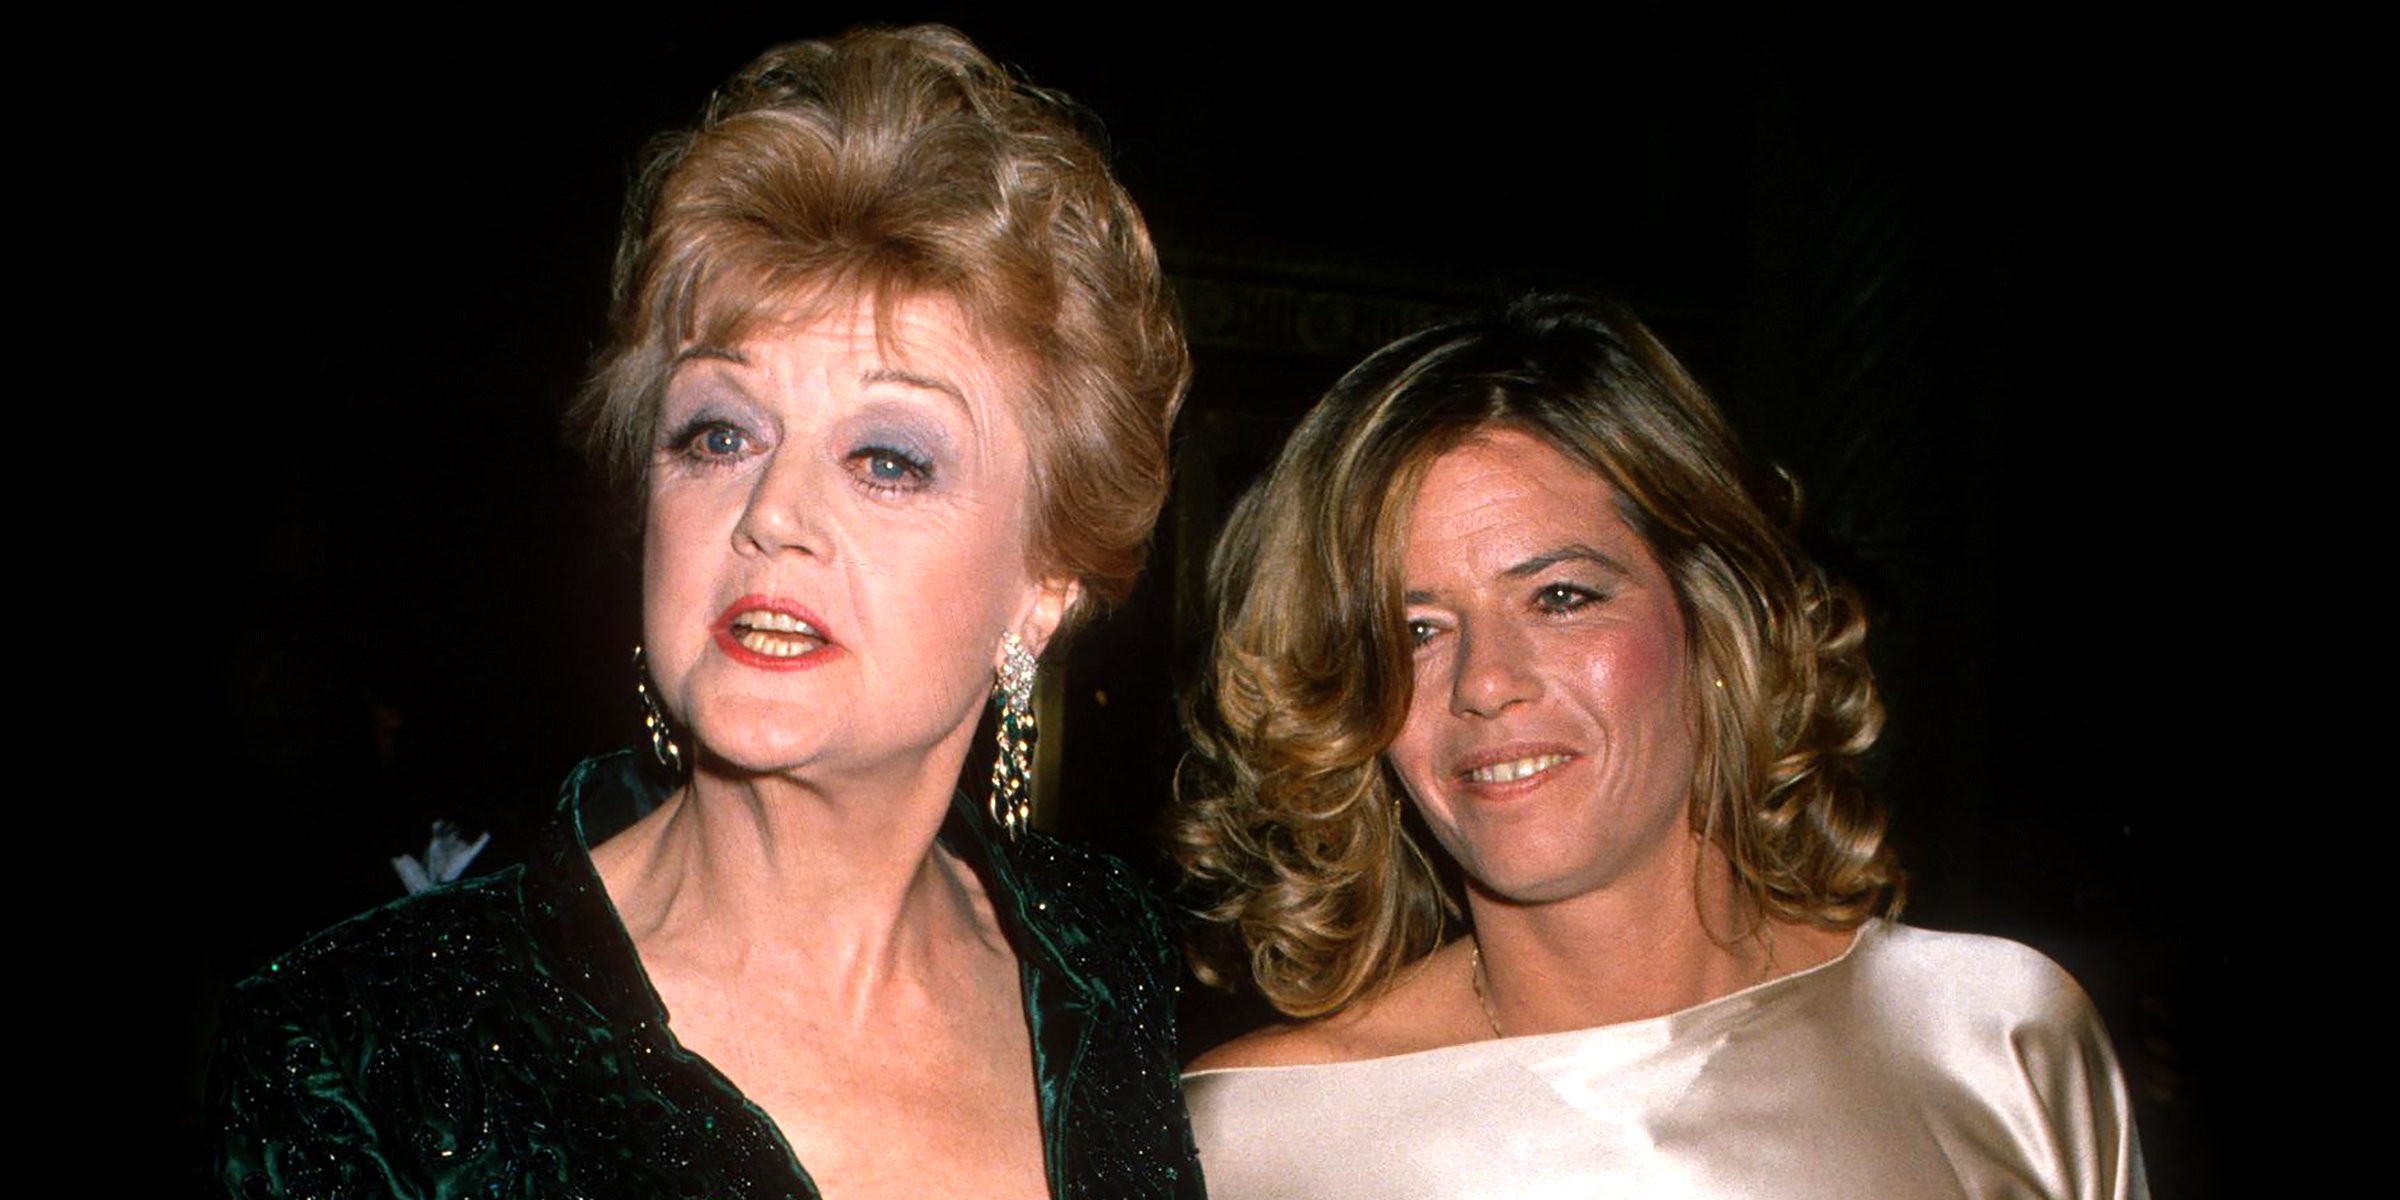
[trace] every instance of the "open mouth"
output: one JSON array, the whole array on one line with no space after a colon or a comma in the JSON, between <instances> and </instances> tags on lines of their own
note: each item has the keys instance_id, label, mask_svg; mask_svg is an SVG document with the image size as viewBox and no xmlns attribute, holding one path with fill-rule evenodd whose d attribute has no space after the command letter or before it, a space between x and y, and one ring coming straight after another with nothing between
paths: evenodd
<instances>
[{"instance_id":1,"label":"open mouth","mask_svg":"<svg viewBox=\"0 0 2400 1200\"><path fill-rule=\"evenodd\" d=\"M827 644L819 632L807 622L789 614L762 609L746 609L733 614L727 626L730 639L743 649L765 658L782 660L799 658Z\"/></svg>"},{"instance_id":2,"label":"open mouth","mask_svg":"<svg viewBox=\"0 0 2400 1200\"><path fill-rule=\"evenodd\" d=\"M1463 773L1463 777L1467 782L1487 784L1514 782L1530 778L1561 766L1572 760L1573 755L1550 753L1529 756L1486 765Z\"/></svg>"}]
</instances>

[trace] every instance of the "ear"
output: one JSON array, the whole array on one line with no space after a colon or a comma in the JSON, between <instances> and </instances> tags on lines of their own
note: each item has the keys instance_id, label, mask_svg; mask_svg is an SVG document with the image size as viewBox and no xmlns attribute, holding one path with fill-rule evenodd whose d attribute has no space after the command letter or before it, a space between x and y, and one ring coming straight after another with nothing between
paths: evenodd
<instances>
[{"instance_id":1,"label":"ear","mask_svg":"<svg viewBox=\"0 0 2400 1200\"><path fill-rule=\"evenodd\" d=\"M1081 584L1071 577L1054 577L1037 582L1026 606L1021 610L1013 627L1018 636L1036 658L1040 657L1066 616L1081 596ZM995 670L999 664L999 654L995 650Z\"/></svg>"}]
</instances>

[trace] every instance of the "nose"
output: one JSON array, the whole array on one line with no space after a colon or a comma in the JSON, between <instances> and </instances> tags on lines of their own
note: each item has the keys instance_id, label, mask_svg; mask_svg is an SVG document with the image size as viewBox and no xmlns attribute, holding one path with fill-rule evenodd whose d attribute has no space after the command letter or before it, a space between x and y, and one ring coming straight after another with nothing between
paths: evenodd
<instances>
[{"instance_id":1,"label":"nose","mask_svg":"<svg viewBox=\"0 0 2400 1200\"><path fill-rule=\"evenodd\" d=\"M1457 635L1450 711L1459 716L1496 717L1514 705L1537 699L1541 693L1540 678L1525 638L1504 623L1476 628L1460 628Z\"/></svg>"},{"instance_id":2,"label":"nose","mask_svg":"<svg viewBox=\"0 0 2400 1200\"><path fill-rule=\"evenodd\" d=\"M733 532L734 548L741 553L769 556L790 552L816 554L822 550L820 520L824 509L823 498L816 494L806 455L777 449L759 469Z\"/></svg>"}]
</instances>

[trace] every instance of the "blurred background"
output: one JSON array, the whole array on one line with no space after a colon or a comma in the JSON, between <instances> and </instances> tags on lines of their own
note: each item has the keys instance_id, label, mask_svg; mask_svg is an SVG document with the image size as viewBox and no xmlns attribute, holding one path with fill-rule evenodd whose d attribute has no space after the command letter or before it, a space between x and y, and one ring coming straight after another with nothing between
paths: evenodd
<instances>
[{"instance_id":1,"label":"blurred background","mask_svg":"<svg viewBox=\"0 0 2400 1200\"><path fill-rule=\"evenodd\" d=\"M112 237L136 265L111 299L112 333L160 363L131 400L174 620L210 632L178 657L176 777L226 800L157 806L164 935L140 968L176 1018L143 1058L173 1065L146 1100L177 1144L195 1144L202 1065L223 988L315 929L401 893L391 856L422 852L433 819L494 834L476 869L509 864L577 758L635 741L636 549L557 428L599 338L620 201L649 136L690 123L713 85L766 45L871 21L941 20L1098 113L1171 271L1194 341L1198 378L1178 433L1177 486L1139 594L1075 645L1047 686L1044 826L1107 846L1167 882L1152 836L1179 749L1172 690L1197 664L1204 555L1222 514L1321 390L1368 350L1423 323L1540 285L1591 287L1630 302L1714 391L1756 452L1795 471L1810 496L1809 538L1870 596L1873 654L1893 719L1873 766L1912 877L1910 921L2024 939L2066 964L2099 1003L2127 1066L2159 1195L2216 1196L2227 1184L2228 985L2250 947L2227 931L2221 810L2239 800L2211 765L2239 727L2168 718L2207 690L2194 627L2260 566L2214 540L2182 403L2215 383L2183 346L2223 251L2193 212L2241 93L2128 66L2160 47L2149 35L1995 6L1905 19L1641 5L1563 20L1484 11L1433 22L1257 15L1073 19L975 3L896 8L695 3L676 10L589 4L558 18L429 15L416 5L362 10L338 28L224 19L156 31L137 69L102 82L140 146ZM1186 988L1193 1050L1261 1019L1251 1004Z\"/></svg>"}]
</instances>

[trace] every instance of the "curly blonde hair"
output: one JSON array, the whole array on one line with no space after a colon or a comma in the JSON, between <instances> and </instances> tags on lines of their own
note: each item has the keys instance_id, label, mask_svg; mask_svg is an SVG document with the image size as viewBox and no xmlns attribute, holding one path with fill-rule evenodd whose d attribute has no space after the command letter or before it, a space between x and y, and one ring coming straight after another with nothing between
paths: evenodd
<instances>
[{"instance_id":1,"label":"curly blonde hair","mask_svg":"<svg viewBox=\"0 0 2400 1200\"><path fill-rule=\"evenodd\" d=\"M733 345L758 324L806 317L819 305L865 299L879 315L916 296L937 296L956 304L977 332L1030 367L1031 383L1016 409L1029 444L1033 498L1029 558L1037 573L1082 581L1085 603L1120 600L1138 572L1169 481L1168 430L1190 378L1187 346L1142 216L1115 178L1082 109L1001 69L955 29L866 29L769 50L716 92L698 128L661 141L629 200L616 263L612 337L569 418L587 451L620 485L638 488L652 455L659 402L676 355L694 343Z\"/></svg>"},{"instance_id":2,"label":"curly blonde hair","mask_svg":"<svg viewBox=\"0 0 2400 1200\"><path fill-rule=\"evenodd\" d=\"M1400 822L1401 787L1382 759L1407 719L1413 680L1399 581L1407 514L1430 463L1479 432L1505 427L1538 438L1604 477L1672 582L1687 626L1691 693L1701 698L1690 820L1698 835L1720 848L1763 916L1846 929L1899 902L1903 879L1884 837L1886 813L1862 788L1858 764L1881 728L1856 595L1803 554L1789 528L1798 499L1786 476L1753 469L1714 403L1645 327L1613 304L1545 295L1520 302L1495 318L1434 327L1391 344L1348 373L1305 419L1265 479L1239 503L1212 557L1210 583L1217 622L1211 667L1184 711L1194 748L1180 780L1173 845L1207 925L1194 953L1202 978L1221 985L1246 977L1283 1013L1324 1016L1388 986L1403 967L1437 947L1452 902L1438 869Z\"/></svg>"}]
</instances>

